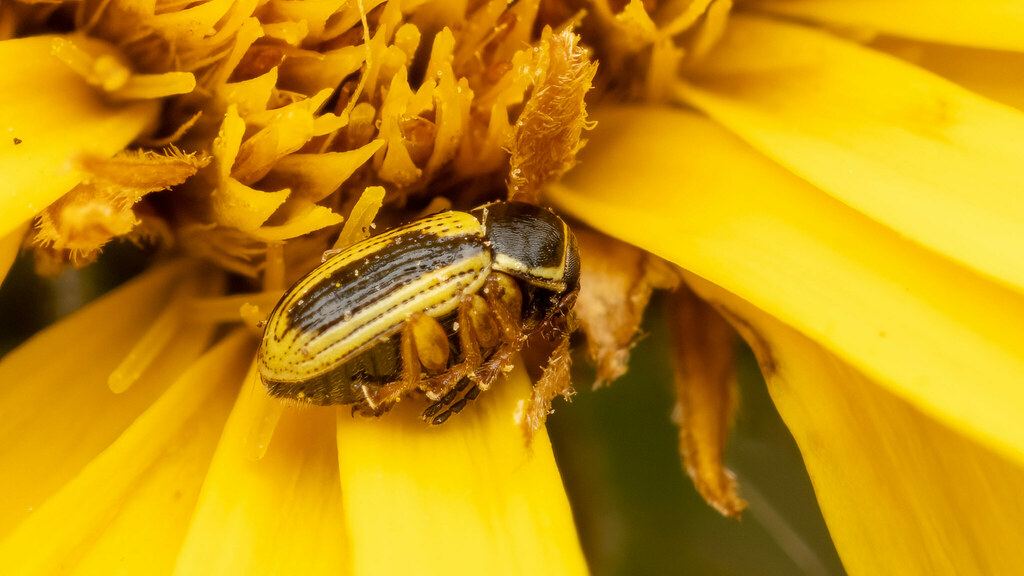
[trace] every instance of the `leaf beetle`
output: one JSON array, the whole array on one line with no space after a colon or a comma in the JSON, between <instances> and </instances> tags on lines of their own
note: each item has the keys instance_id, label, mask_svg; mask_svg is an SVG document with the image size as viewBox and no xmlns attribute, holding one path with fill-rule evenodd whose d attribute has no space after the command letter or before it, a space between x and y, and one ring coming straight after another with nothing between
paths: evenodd
<instances>
[{"instance_id":1,"label":"leaf beetle","mask_svg":"<svg viewBox=\"0 0 1024 576\"><path fill-rule=\"evenodd\" d=\"M381 415L409 393L420 389L434 402L422 415L430 423L441 424L506 372L529 336L538 332L557 343L561 353L550 356L543 379L564 379L555 392L568 392L568 341L571 330L570 315L579 290L580 261L575 237L565 222L549 209L521 202L494 202L466 212L448 211L423 218L349 246L300 279L284 295L268 318L257 358L258 372L270 396L313 405L348 405L365 414ZM530 402L546 415L552 397L539 397L536 390Z\"/></svg>"}]
</instances>

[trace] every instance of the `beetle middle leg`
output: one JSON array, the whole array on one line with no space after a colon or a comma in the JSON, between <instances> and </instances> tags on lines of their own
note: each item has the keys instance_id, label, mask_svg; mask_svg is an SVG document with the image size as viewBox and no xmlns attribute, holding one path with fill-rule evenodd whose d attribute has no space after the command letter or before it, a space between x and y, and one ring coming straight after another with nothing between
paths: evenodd
<instances>
[{"instance_id":1,"label":"beetle middle leg","mask_svg":"<svg viewBox=\"0 0 1024 576\"><path fill-rule=\"evenodd\" d=\"M402 328L400 344L401 374L399 379L378 387L362 386L364 399L369 408L378 415L386 411L406 394L416 389L421 384L420 377L423 370L432 373L442 372L448 365L449 352L447 336L442 326L434 319L421 312L417 312L410 316Z\"/></svg>"},{"instance_id":2,"label":"beetle middle leg","mask_svg":"<svg viewBox=\"0 0 1024 576\"><path fill-rule=\"evenodd\" d=\"M461 297L457 313L459 346L462 357L462 361L437 376L420 383L420 388L424 390L430 399L436 401L440 400L458 385L465 378L474 379L476 371L483 361L481 347L490 347L492 341L497 342L497 335L489 332L486 327L486 323L481 321L487 319L487 304L479 295L468 294Z\"/></svg>"}]
</instances>

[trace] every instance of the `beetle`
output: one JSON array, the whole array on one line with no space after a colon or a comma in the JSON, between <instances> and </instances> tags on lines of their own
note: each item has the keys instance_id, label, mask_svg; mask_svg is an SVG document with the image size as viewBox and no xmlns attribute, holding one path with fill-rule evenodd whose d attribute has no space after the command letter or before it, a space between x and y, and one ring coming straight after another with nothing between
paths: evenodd
<instances>
[{"instance_id":1,"label":"beetle","mask_svg":"<svg viewBox=\"0 0 1024 576\"><path fill-rule=\"evenodd\" d=\"M562 342L566 350L571 329L570 315L579 290L580 263L576 239L566 223L549 209L522 202L493 202L467 212L447 211L420 219L349 246L301 278L286 292L267 320L257 359L259 374L270 396L311 405L353 405L353 411L380 416L409 393L421 389L434 403L422 414L425 421L440 425L511 368L512 359L534 332ZM545 371L555 372L553 354Z\"/></svg>"}]
</instances>

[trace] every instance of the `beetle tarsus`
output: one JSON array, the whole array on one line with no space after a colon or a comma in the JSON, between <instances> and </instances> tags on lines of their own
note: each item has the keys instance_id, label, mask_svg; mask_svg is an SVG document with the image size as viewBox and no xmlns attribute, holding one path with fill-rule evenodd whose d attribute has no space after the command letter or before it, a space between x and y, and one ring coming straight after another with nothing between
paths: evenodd
<instances>
[{"instance_id":1,"label":"beetle tarsus","mask_svg":"<svg viewBox=\"0 0 1024 576\"><path fill-rule=\"evenodd\" d=\"M479 396L480 390L476 383L469 387L469 380L465 379L460 384L459 390L465 389L465 392L460 399L452 403L440 401L433 404L426 409L422 414L422 419L428 422L432 425L440 425L447 421L452 415L460 413L468 404ZM452 400L456 396L452 394Z\"/></svg>"}]
</instances>

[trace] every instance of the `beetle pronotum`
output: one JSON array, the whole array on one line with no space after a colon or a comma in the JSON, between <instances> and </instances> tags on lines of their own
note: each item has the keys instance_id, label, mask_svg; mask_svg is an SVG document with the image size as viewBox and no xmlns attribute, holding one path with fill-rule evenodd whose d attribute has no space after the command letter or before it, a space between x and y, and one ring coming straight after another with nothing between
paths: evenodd
<instances>
[{"instance_id":1,"label":"beetle pronotum","mask_svg":"<svg viewBox=\"0 0 1024 576\"><path fill-rule=\"evenodd\" d=\"M579 289L579 260L576 239L564 221L549 210L525 203L497 202L466 212L450 211L427 217L355 244L323 263L293 285L275 308L267 322L258 357L258 370L270 396L316 405L350 404L362 412L381 415L408 393L420 389L436 402L423 413L426 421L441 424L506 371L530 334L539 331L568 345L570 313Z\"/></svg>"}]
</instances>

